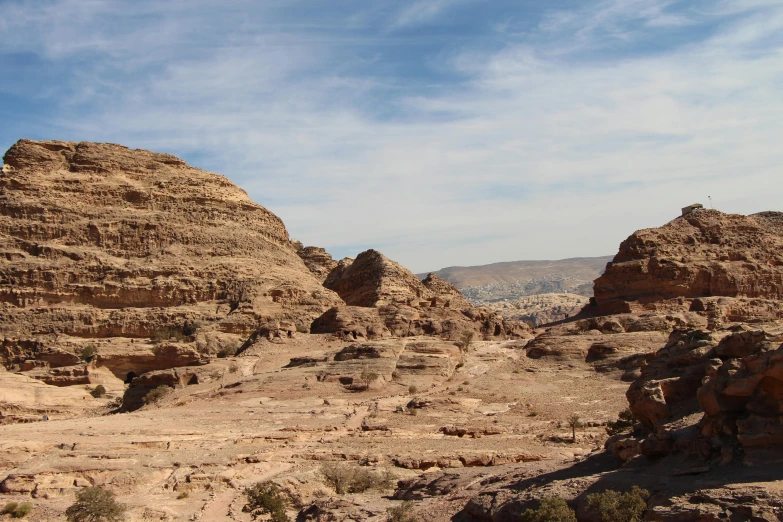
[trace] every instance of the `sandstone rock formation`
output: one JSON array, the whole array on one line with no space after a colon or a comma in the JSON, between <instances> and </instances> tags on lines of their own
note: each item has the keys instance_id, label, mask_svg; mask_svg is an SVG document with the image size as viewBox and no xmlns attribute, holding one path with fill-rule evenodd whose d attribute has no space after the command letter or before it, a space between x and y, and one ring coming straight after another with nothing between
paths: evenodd
<instances>
[{"instance_id":1,"label":"sandstone rock formation","mask_svg":"<svg viewBox=\"0 0 783 522\"><path fill-rule=\"evenodd\" d=\"M362 337L366 334L369 338L390 335L402 337L424 335L446 336L455 340L465 329L490 337L519 336L528 330L525 326L512 321L506 321L501 315L484 308L473 308L454 286L433 274L421 281L411 272L375 250L369 250L358 255L355 260L343 259L325 280L324 286L335 291L350 306L331 310L312 324L313 331ZM379 328L373 316L363 309L375 309L386 329Z\"/></svg>"},{"instance_id":2,"label":"sandstone rock formation","mask_svg":"<svg viewBox=\"0 0 783 522\"><path fill-rule=\"evenodd\" d=\"M329 274L338 264L326 250L322 248L313 246L308 246L295 249L297 253L304 262L307 267L319 281L323 282Z\"/></svg>"},{"instance_id":3,"label":"sandstone rock formation","mask_svg":"<svg viewBox=\"0 0 783 522\"><path fill-rule=\"evenodd\" d=\"M350 265L343 265L323 283L325 287L336 292L349 306L376 307L396 303L403 303L418 306L419 302L434 298L436 294L423 285L410 271L375 250L369 250L359 254Z\"/></svg>"},{"instance_id":4,"label":"sandstone rock formation","mask_svg":"<svg viewBox=\"0 0 783 522\"><path fill-rule=\"evenodd\" d=\"M779 301L783 296L783 212L764 212L748 216L726 214L713 210L700 210L675 219L662 227L637 231L622 243L619 251L602 276L595 281L595 300L602 314L635 311L671 300L679 300L679 305L691 305L693 299L719 296ZM778 305L776 317L782 316Z\"/></svg>"},{"instance_id":5,"label":"sandstone rock formation","mask_svg":"<svg viewBox=\"0 0 783 522\"><path fill-rule=\"evenodd\" d=\"M106 338L148 338L169 330L182 335L206 329L247 337L265 323L289 320L305 328L326 309L342 303L337 295L323 288L290 246L287 231L279 219L222 176L192 168L173 156L108 144L21 140L8 150L0 182L0 302L0 334L4 339L0 357L5 364L19 364L70 340Z\"/></svg>"}]
</instances>

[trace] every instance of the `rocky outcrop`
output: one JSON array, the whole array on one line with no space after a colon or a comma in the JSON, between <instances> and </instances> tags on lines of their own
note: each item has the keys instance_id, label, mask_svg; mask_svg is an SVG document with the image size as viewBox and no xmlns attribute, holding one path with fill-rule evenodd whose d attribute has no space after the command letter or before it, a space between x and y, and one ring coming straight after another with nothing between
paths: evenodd
<instances>
[{"instance_id":1,"label":"rocky outcrop","mask_svg":"<svg viewBox=\"0 0 783 522\"><path fill-rule=\"evenodd\" d=\"M711 359L708 374L709 379L698 389L698 402L705 415L701 423L701 434L706 437L734 434L747 455L757 449L783 446L783 345L780 338L773 341L762 331L737 333L724 339L714 350L719 359Z\"/></svg>"},{"instance_id":2,"label":"rocky outcrop","mask_svg":"<svg viewBox=\"0 0 783 522\"><path fill-rule=\"evenodd\" d=\"M783 296L783 212L765 212L748 216L725 214L712 210L699 210L673 220L662 227L637 231L622 243L619 251L602 276L595 281L595 300L602 314L634 311L679 298L679 306L692 306L695 299L719 296L779 301ZM782 317L781 308L777 303L775 317ZM704 303L693 306L704 307Z\"/></svg>"},{"instance_id":3,"label":"rocky outcrop","mask_svg":"<svg viewBox=\"0 0 783 522\"><path fill-rule=\"evenodd\" d=\"M501 315L485 308L473 308L454 286L431 273L423 282L411 272L375 250L369 250L358 255L355 260L343 259L327 278L324 285L338 293L351 307L330 310L315 322L312 327L314 332L330 332L342 335L381 337L388 331L391 335L401 337L423 335L439 336L455 339L465 330L475 331L485 337L509 337L523 335L529 328L519 323L505 320ZM386 330L380 330L373 316L359 310L371 308L377 313Z\"/></svg>"},{"instance_id":4,"label":"rocky outcrop","mask_svg":"<svg viewBox=\"0 0 783 522\"><path fill-rule=\"evenodd\" d=\"M340 265L335 273L330 275L324 283L325 287L336 292L349 306L377 307L389 304L399 303L418 305L420 301L426 301L435 297L435 293L424 286L414 274L397 263L389 259L376 250L369 250L359 254L350 265Z\"/></svg>"},{"instance_id":5,"label":"rocky outcrop","mask_svg":"<svg viewBox=\"0 0 783 522\"><path fill-rule=\"evenodd\" d=\"M313 246L308 246L297 249L297 253L307 267L319 281L324 282L327 277L330 273L338 264L326 250L322 248Z\"/></svg>"},{"instance_id":6,"label":"rocky outcrop","mask_svg":"<svg viewBox=\"0 0 783 522\"><path fill-rule=\"evenodd\" d=\"M355 339L376 339L390 336L390 333L376 309L350 306L333 307L313 322L310 329L311 333L331 333L340 335L347 340Z\"/></svg>"},{"instance_id":7,"label":"rocky outcrop","mask_svg":"<svg viewBox=\"0 0 783 522\"><path fill-rule=\"evenodd\" d=\"M169 328L180 333L189 328L219 331L247 336L269 320L290 320L305 328L327 309L343 303L336 294L323 288L290 245L288 234L279 218L254 201L225 177L193 168L173 156L108 144L20 140L6 152L0 186L0 334L6 339L1 353L6 365L36 358L36 352L58 346L64 338L151 337Z\"/></svg>"},{"instance_id":8,"label":"rocky outcrop","mask_svg":"<svg viewBox=\"0 0 783 522\"><path fill-rule=\"evenodd\" d=\"M442 303L442 306L446 308L463 309L471 308L472 306L463 296L455 286L439 277L435 273L430 273L422 280L422 284L435 295L435 305L437 305L439 299Z\"/></svg>"}]
</instances>

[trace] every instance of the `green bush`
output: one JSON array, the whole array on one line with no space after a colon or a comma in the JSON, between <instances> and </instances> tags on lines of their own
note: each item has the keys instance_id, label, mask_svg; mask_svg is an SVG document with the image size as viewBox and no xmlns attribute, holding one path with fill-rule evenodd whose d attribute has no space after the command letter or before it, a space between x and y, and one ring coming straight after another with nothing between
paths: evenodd
<instances>
[{"instance_id":1,"label":"green bush","mask_svg":"<svg viewBox=\"0 0 783 522\"><path fill-rule=\"evenodd\" d=\"M606 431L608 435L612 436L628 430L632 428L636 422L636 420L630 409L627 408L619 413L617 421L609 421L607 424Z\"/></svg>"},{"instance_id":2,"label":"green bush","mask_svg":"<svg viewBox=\"0 0 783 522\"><path fill-rule=\"evenodd\" d=\"M411 394L412 395L417 393L418 392L418 388L414 385L410 385L408 389L409 394Z\"/></svg>"},{"instance_id":3,"label":"green bush","mask_svg":"<svg viewBox=\"0 0 783 522\"><path fill-rule=\"evenodd\" d=\"M529 509L524 512L521 518L522 522L576 522L575 512L570 508L564 499L553 497L548 497L541 500L538 509Z\"/></svg>"},{"instance_id":4,"label":"green bush","mask_svg":"<svg viewBox=\"0 0 783 522\"><path fill-rule=\"evenodd\" d=\"M386 509L389 517L389 522L415 522L415 519L411 515L414 505L411 501L404 501L398 506Z\"/></svg>"},{"instance_id":5,"label":"green bush","mask_svg":"<svg viewBox=\"0 0 783 522\"><path fill-rule=\"evenodd\" d=\"M646 501L649 496L649 491L641 489L637 486L633 486L629 492L622 493L612 490L607 490L602 493L591 494L587 496L588 509L601 522L640 522L643 518L644 513L647 507Z\"/></svg>"},{"instance_id":6,"label":"green bush","mask_svg":"<svg viewBox=\"0 0 783 522\"><path fill-rule=\"evenodd\" d=\"M21 503L11 514L12 518L23 518L32 512L32 505L29 503Z\"/></svg>"},{"instance_id":7,"label":"green bush","mask_svg":"<svg viewBox=\"0 0 783 522\"><path fill-rule=\"evenodd\" d=\"M32 510L32 505L28 503L19 504L16 502L8 502L0 512L0 515L4 515L7 514L11 516L11 518L23 518L29 514Z\"/></svg>"},{"instance_id":8,"label":"green bush","mask_svg":"<svg viewBox=\"0 0 783 522\"><path fill-rule=\"evenodd\" d=\"M105 396L106 394L106 390L104 386L99 384L96 388L91 391L91 395L95 398L100 398Z\"/></svg>"},{"instance_id":9,"label":"green bush","mask_svg":"<svg viewBox=\"0 0 783 522\"><path fill-rule=\"evenodd\" d=\"M395 479L394 475L389 472L383 473L375 473L356 466L351 466L335 464L326 464L321 467L321 473L326 483L334 489L340 495L348 493L361 493L372 489L379 490L385 490L390 488L394 485Z\"/></svg>"},{"instance_id":10,"label":"green bush","mask_svg":"<svg viewBox=\"0 0 783 522\"><path fill-rule=\"evenodd\" d=\"M248 501L242 511L250 513L253 519L268 514L272 522L291 522L285 511L286 506L286 502L281 493L279 488L275 483L267 481L268 482L259 482L244 491Z\"/></svg>"},{"instance_id":11,"label":"green bush","mask_svg":"<svg viewBox=\"0 0 783 522\"><path fill-rule=\"evenodd\" d=\"M97 348L93 345L90 344L83 347L80 353L80 359L88 363L97 353Z\"/></svg>"},{"instance_id":12,"label":"green bush","mask_svg":"<svg viewBox=\"0 0 783 522\"><path fill-rule=\"evenodd\" d=\"M117 522L123 520L126 508L115 500L114 495L111 491L105 490L97 486L93 486L82 490L77 493L77 501L66 510L66 517L69 522Z\"/></svg>"},{"instance_id":13,"label":"green bush","mask_svg":"<svg viewBox=\"0 0 783 522\"><path fill-rule=\"evenodd\" d=\"M159 402L161 400L173 391L169 386L161 385L151 390L143 397L142 401L147 405Z\"/></svg>"}]
</instances>

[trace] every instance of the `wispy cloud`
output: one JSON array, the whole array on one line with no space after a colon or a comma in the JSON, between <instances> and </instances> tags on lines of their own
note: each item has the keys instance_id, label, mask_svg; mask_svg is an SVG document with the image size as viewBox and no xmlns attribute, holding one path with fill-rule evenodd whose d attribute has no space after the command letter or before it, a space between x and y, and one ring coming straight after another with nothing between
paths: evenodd
<instances>
[{"instance_id":1,"label":"wispy cloud","mask_svg":"<svg viewBox=\"0 0 783 522\"><path fill-rule=\"evenodd\" d=\"M341 3L342 9L318 10L319 2L124 2L50 1L46 3L11 2L3 20L0 58L34 56L38 61L4 68L18 80L0 86L30 109L7 108L0 139L6 145L20 136L109 141L180 154L198 166L222 173L246 188L253 198L280 215L295 238L345 254L357 245L373 245L418 272L450 265L530 258L557 258L611 253L633 229L663 224L684 204L712 197L720 209L745 213L778 207L783 191L781 136L783 123L783 5L769 2L599 0L581 3L578 9L550 7L543 11L517 11L512 2L492 12L488 3L465 3L470 24L444 38L436 31L420 31L409 37L403 29L450 23L446 13L456 12L456 2L379 2L368 12L364 4Z\"/></svg>"},{"instance_id":2,"label":"wispy cloud","mask_svg":"<svg viewBox=\"0 0 783 522\"><path fill-rule=\"evenodd\" d=\"M448 9L458 4L467 2L471 0L416 0L403 6L392 22L391 28L396 29L424 24L432 21L442 14Z\"/></svg>"}]
</instances>

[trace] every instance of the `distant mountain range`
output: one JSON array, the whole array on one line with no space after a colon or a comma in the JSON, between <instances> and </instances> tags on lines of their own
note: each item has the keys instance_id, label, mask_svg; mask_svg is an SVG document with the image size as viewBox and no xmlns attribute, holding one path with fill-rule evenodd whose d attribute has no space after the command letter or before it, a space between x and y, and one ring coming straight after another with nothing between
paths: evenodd
<instances>
[{"instance_id":1,"label":"distant mountain range","mask_svg":"<svg viewBox=\"0 0 783 522\"><path fill-rule=\"evenodd\" d=\"M602 274L608 262L612 261L613 255L599 257L582 257L557 260L531 261L527 260L495 263L487 265L467 267L447 267L433 273L452 283L474 304L483 304L513 300L532 295L552 293L569 293L589 297L593 295L593 281ZM418 274L421 279L427 274Z\"/></svg>"}]
</instances>

